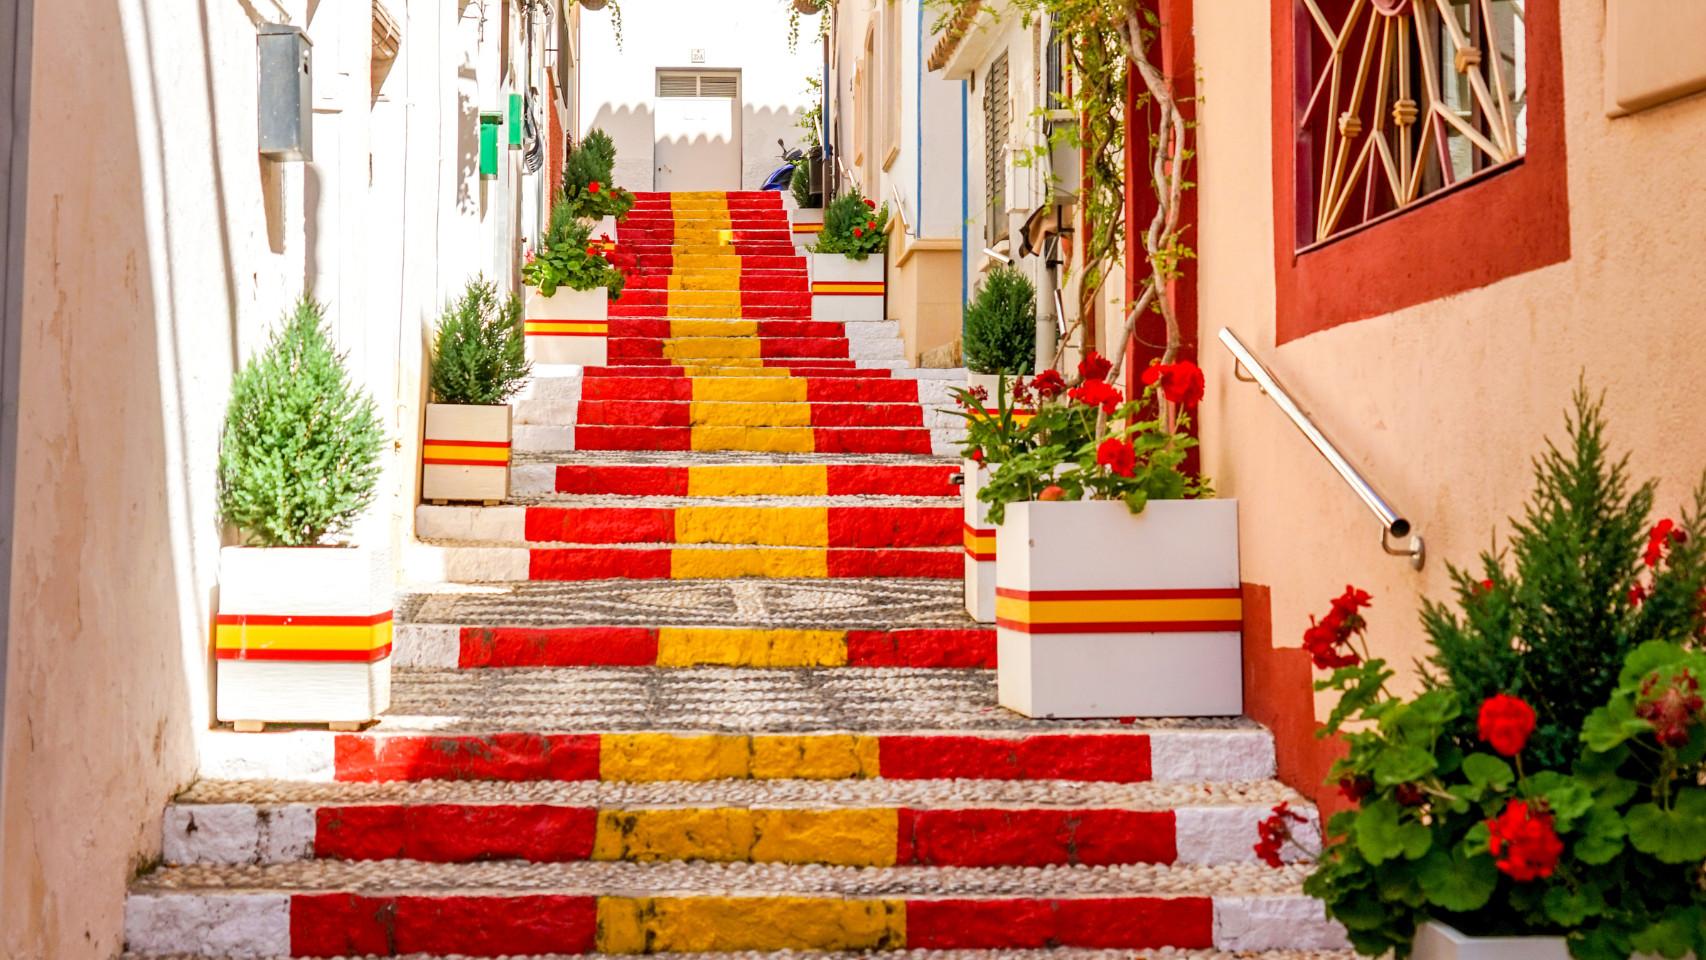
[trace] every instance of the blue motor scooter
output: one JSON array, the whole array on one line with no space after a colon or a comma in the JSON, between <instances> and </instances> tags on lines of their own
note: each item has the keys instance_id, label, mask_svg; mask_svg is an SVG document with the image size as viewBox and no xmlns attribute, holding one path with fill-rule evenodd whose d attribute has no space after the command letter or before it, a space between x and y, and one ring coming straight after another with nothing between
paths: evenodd
<instances>
[{"instance_id":1,"label":"blue motor scooter","mask_svg":"<svg viewBox=\"0 0 1706 960\"><path fill-rule=\"evenodd\" d=\"M783 151L782 155L783 165L777 168L762 185L761 189L767 191L783 191L789 189L795 168L805 154L798 148L788 149L783 140L779 139L777 144Z\"/></svg>"}]
</instances>

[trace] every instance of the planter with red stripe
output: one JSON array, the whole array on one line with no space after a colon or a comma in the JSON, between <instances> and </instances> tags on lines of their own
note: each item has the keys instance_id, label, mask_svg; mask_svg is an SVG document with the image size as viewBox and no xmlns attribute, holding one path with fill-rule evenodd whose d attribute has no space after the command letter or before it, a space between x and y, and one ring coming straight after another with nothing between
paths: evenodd
<instances>
[{"instance_id":1,"label":"planter with red stripe","mask_svg":"<svg viewBox=\"0 0 1706 960\"><path fill-rule=\"evenodd\" d=\"M845 255L813 253L809 255L811 284L811 315L813 319L846 322L879 322L885 318L885 290L886 268L883 253L874 254L863 260L856 260Z\"/></svg>"},{"instance_id":2,"label":"planter with red stripe","mask_svg":"<svg viewBox=\"0 0 1706 960\"><path fill-rule=\"evenodd\" d=\"M799 208L790 212L790 229L796 251L803 256L807 254L810 246L815 244L823 228L824 218L824 208Z\"/></svg>"},{"instance_id":3,"label":"planter with red stripe","mask_svg":"<svg viewBox=\"0 0 1706 960\"><path fill-rule=\"evenodd\" d=\"M511 408L507 405L434 404L427 404L422 450L422 499L429 501L500 501L508 497L511 442Z\"/></svg>"},{"instance_id":4,"label":"planter with red stripe","mask_svg":"<svg viewBox=\"0 0 1706 960\"><path fill-rule=\"evenodd\" d=\"M964 603L968 615L978 622L990 623L995 620L995 583L996 527L988 521L988 505L980 501L979 493L989 480L988 468L976 461L964 460L962 471L964 578Z\"/></svg>"},{"instance_id":5,"label":"planter with red stripe","mask_svg":"<svg viewBox=\"0 0 1706 960\"><path fill-rule=\"evenodd\" d=\"M582 292L560 286L550 297L542 296L536 289L529 293L526 305L525 331L528 357L535 363L601 366L607 363L610 307L607 287L596 287Z\"/></svg>"},{"instance_id":6,"label":"planter with red stripe","mask_svg":"<svg viewBox=\"0 0 1706 960\"><path fill-rule=\"evenodd\" d=\"M1010 504L996 538L999 703L1029 717L1228 716L1242 712L1241 597L1238 567L1236 500L1152 501L1135 517L1118 501L1035 502Z\"/></svg>"},{"instance_id":7,"label":"planter with red stripe","mask_svg":"<svg viewBox=\"0 0 1706 960\"><path fill-rule=\"evenodd\" d=\"M220 612L216 619L217 718L250 730L267 722L356 724L374 719L390 705L393 574L386 550L370 547L225 547L220 556Z\"/></svg>"}]
</instances>

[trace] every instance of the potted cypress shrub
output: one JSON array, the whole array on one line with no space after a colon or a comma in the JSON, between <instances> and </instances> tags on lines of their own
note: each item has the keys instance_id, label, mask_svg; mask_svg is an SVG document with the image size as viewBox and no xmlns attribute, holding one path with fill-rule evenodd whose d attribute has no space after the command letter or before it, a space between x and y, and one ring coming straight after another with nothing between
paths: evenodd
<instances>
[{"instance_id":1,"label":"potted cypress shrub","mask_svg":"<svg viewBox=\"0 0 1706 960\"><path fill-rule=\"evenodd\" d=\"M561 191L576 218L588 223L589 235L606 244L613 244L618 238L619 223L625 218L635 202L634 194L613 184L613 168L617 153L612 139L601 129L593 128L570 153L564 164Z\"/></svg>"},{"instance_id":2,"label":"potted cypress shrub","mask_svg":"<svg viewBox=\"0 0 1706 960\"><path fill-rule=\"evenodd\" d=\"M1431 960L1622 960L1632 955L1706 957L1706 704L1699 685L1706 676L1706 482L1677 519L1651 520L1657 483L1631 484L1627 459L1612 456L1605 443L1601 403L1580 390L1565 445L1549 445L1536 460L1536 487L1507 548L1483 552L1476 569L1450 568L1456 603L1424 602L1421 621L1433 647L1417 694L1397 697L1386 687L1394 672L1368 649L1363 612L1374 598L1350 586L1304 634L1303 646L1327 677L1315 685L1339 696L1322 734L1338 734L1349 749L1328 774L1353 807L1333 816L1306 891L1323 901L1359 953ZM1261 827L1257 853L1278 867L1294 815L1278 809Z\"/></svg>"},{"instance_id":3,"label":"potted cypress shrub","mask_svg":"<svg viewBox=\"0 0 1706 960\"><path fill-rule=\"evenodd\" d=\"M426 406L422 452L422 498L438 504L454 500L493 504L508 497L512 411L506 402L521 388L531 369L526 359L520 300L513 295L501 300L494 285L478 278L469 282L462 297L448 306L437 328L429 382L432 401Z\"/></svg>"},{"instance_id":4,"label":"potted cypress shrub","mask_svg":"<svg viewBox=\"0 0 1706 960\"><path fill-rule=\"evenodd\" d=\"M560 197L553 206L547 230L537 251L530 253L521 271L524 283L537 289L527 297L524 331L528 358L535 363L603 366L608 358L608 300L619 298L628 277L635 269L635 257L610 243L594 243L586 225L576 218L573 206Z\"/></svg>"},{"instance_id":5,"label":"potted cypress shrub","mask_svg":"<svg viewBox=\"0 0 1706 960\"><path fill-rule=\"evenodd\" d=\"M1110 362L1092 352L1080 363L1076 387L1047 371L1028 387L1038 395L1035 415L991 470L979 496L996 528L995 548L998 700L1028 717L1233 716L1242 712L1241 609L1235 501L1212 499L1209 484L1182 469L1192 446L1187 413L1203 396L1203 373L1189 361L1149 367L1143 375L1144 393L1129 402L1108 380Z\"/></svg>"},{"instance_id":6,"label":"potted cypress shrub","mask_svg":"<svg viewBox=\"0 0 1706 960\"><path fill-rule=\"evenodd\" d=\"M246 544L221 549L216 631L216 717L246 731L260 730L267 722L325 722L348 730L376 717L389 706L393 576L387 548L344 541L354 521L375 499L383 434L373 400L353 384L326 331L322 306L304 295L261 351L234 378L220 447L218 503L222 520L240 531Z\"/></svg>"},{"instance_id":7,"label":"potted cypress shrub","mask_svg":"<svg viewBox=\"0 0 1706 960\"><path fill-rule=\"evenodd\" d=\"M1003 375L1009 380L1032 373L1035 361L1036 319L1036 291L1030 280L1016 267L1002 266L988 272L965 310L963 348L969 388L981 388L993 398Z\"/></svg>"},{"instance_id":8,"label":"potted cypress shrub","mask_svg":"<svg viewBox=\"0 0 1706 960\"><path fill-rule=\"evenodd\" d=\"M815 319L840 322L873 322L885 319L886 268L883 254L887 248L888 207L862 197L857 190L836 197L825 209L823 228L810 252L809 260L813 315Z\"/></svg>"}]
</instances>

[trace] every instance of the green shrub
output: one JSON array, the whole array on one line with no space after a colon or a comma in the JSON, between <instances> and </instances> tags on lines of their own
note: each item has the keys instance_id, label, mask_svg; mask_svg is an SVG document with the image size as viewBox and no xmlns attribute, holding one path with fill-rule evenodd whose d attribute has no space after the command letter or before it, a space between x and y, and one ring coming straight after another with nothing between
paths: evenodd
<instances>
[{"instance_id":1,"label":"green shrub","mask_svg":"<svg viewBox=\"0 0 1706 960\"><path fill-rule=\"evenodd\" d=\"M468 284L462 297L448 305L437 327L429 385L435 403L487 405L502 404L519 390L531 370L525 354L522 304L516 295L500 301L495 286L479 277Z\"/></svg>"},{"instance_id":2,"label":"green shrub","mask_svg":"<svg viewBox=\"0 0 1706 960\"><path fill-rule=\"evenodd\" d=\"M809 183L809 172L807 166L810 160L802 159L794 167L790 182L790 189L795 200L800 208L809 208L813 207Z\"/></svg>"},{"instance_id":3,"label":"green shrub","mask_svg":"<svg viewBox=\"0 0 1706 960\"><path fill-rule=\"evenodd\" d=\"M976 294L966 309L963 351L968 369L985 374L1030 375L1035 362L1036 314L1036 291L1030 280L1018 269L1008 266L994 269L986 275Z\"/></svg>"},{"instance_id":4,"label":"green shrub","mask_svg":"<svg viewBox=\"0 0 1706 960\"><path fill-rule=\"evenodd\" d=\"M573 216L594 219L610 216L620 219L625 217L635 202L634 194L613 184L613 169L617 152L612 139L600 129L594 128L588 132L566 159L562 174L561 192Z\"/></svg>"},{"instance_id":5,"label":"green shrub","mask_svg":"<svg viewBox=\"0 0 1706 960\"><path fill-rule=\"evenodd\" d=\"M819 253L838 253L855 260L864 260L871 254L886 251L888 213L886 205L879 206L863 197L858 191L851 191L834 199L825 207L824 227L812 251Z\"/></svg>"},{"instance_id":6,"label":"green shrub","mask_svg":"<svg viewBox=\"0 0 1706 960\"><path fill-rule=\"evenodd\" d=\"M325 326L322 306L304 295L272 336L266 348L249 360L234 379L219 452L218 508L222 521L240 528L249 541L264 546L311 546L344 532L375 497L383 433L374 401L351 382L342 356L334 351Z\"/></svg>"},{"instance_id":7,"label":"green shrub","mask_svg":"<svg viewBox=\"0 0 1706 960\"><path fill-rule=\"evenodd\" d=\"M590 228L576 217L572 204L560 195L552 209L548 227L536 250L520 270L525 285L537 287L545 297L552 296L561 285L579 291L600 287L608 288L610 299L618 299L623 291L628 275L633 272L634 255L622 250L609 250L600 245L592 245L589 238Z\"/></svg>"}]
</instances>

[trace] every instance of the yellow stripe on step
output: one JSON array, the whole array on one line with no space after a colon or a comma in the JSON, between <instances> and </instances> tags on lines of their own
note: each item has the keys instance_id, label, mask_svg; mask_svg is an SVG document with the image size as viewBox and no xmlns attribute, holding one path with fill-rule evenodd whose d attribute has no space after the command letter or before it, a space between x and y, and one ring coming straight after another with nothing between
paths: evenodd
<instances>
[{"instance_id":1,"label":"yellow stripe on step","mask_svg":"<svg viewBox=\"0 0 1706 960\"><path fill-rule=\"evenodd\" d=\"M393 640L393 624L390 619L377 624L353 625L242 624L218 624L215 629L216 649L226 650L271 651L287 650L310 651L370 651L389 646Z\"/></svg>"},{"instance_id":2,"label":"yellow stripe on step","mask_svg":"<svg viewBox=\"0 0 1706 960\"><path fill-rule=\"evenodd\" d=\"M674 512L675 542L680 544L725 543L770 546L827 547L827 507L768 507L690 506L676 508Z\"/></svg>"},{"instance_id":3,"label":"yellow stripe on step","mask_svg":"<svg viewBox=\"0 0 1706 960\"><path fill-rule=\"evenodd\" d=\"M678 547L671 550L671 577L675 579L716 579L736 577L793 578L827 578L827 551L822 549L796 549L761 547L722 549Z\"/></svg>"},{"instance_id":4,"label":"yellow stripe on step","mask_svg":"<svg viewBox=\"0 0 1706 960\"><path fill-rule=\"evenodd\" d=\"M720 378L716 379L695 379L692 384L692 400L699 401L774 403L806 403L809 398L807 381L803 378L777 378L755 379Z\"/></svg>"},{"instance_id":5,"label":"yellow stripe on step","mask_svg":"<svg viewBox=\"0 0 1706 960\"><path fill-rule=\"evenodd\" d=\"M745 951L898 949L905 944L905 902L900 900L821 898L790 896L598 898L596 950L617 954Z\"/></svg>"},{"instance_id":6,"label":"yellow stripe on step","mask_svg":"<svg viewBox=\"0 0 1706 960\"><path fill-rule=\"evenodd\" d=\"M828 494L827 469L823 464L790 464L786 465L714 465L689 467L688 492L689 497L746 496L824 496Z\"/></svg>"},{"instance_id":7,"label":"yellow stripe on step","mask_svg":"<svg viewBox=\"0 0 1706 960\"><path fill-rule=\"evenodd\" d=\"M787 402L770 403L742 402L693 401L690 405L690 424L697 425L764 427L811 427L812 408L807 403Z\"/></svg>"},{"instance_id":8,"label":"yellow stripe on step","mask_svg":"<svg viewBox=\"0 0 1706 960\"><path fill-rule=\"evenodd\" d=\"M662 342L662 353L665 358L674 360L689 359L762 359L762 341L756 337L672 337Z\"/></svg>"},{"instance_id":9,"label":"yellow stripe on step","mask_svg":"<svg viewBox=\"0 0 1706 960\"><path fill-rule=\"evenodd\" d=\"M598 815L592 860L646 862L700 860L716 862L819 864L842 866L894 866L899 815L895 809L750 809L748 808L605 810Z\"/></svg>"},{"instance_id":10,"label":"yellow stripe on step","mask_svg":"<svg viewBox=\"0 0 1706 960\"><path fill-rule=\"evenodd\" d=\"M753 427L708 425L691 427L691 449L697 451L720 450L739 450L778 453L799 453L812 452L815 448L815 434L811 428L794 427L757 428Z\"/></svg>"},{"instance_id":11,"label":"yellow stripe on step","mask_svg":"<svg viewBox=\"0 0 1706 960\"><path fill-rule=\"evenodd\" d=\"M524 322L524 332L528 334L574 334L603 336L608 334L608 323L600 321L564 321L534 320Z\"/></svg>"},{"instance_id":12,"label":"yellow stripe on step","mask_svg":"<svg viewBox=\"0 0 1706 960\"><path fill-rule=\"evenodd\" d=\"M832 667L845 665L847 661L846 634L842 631L784 629L752 629L663 627L659 629L657 663L661 667L685 667L708 665L780 668L789 667Z\"/></svg>"},{"instance_id":13,"label":"yellow stripe on step","mask_svg":"<svg viewBox=\"0 0 1706 960\"><path fill-rule=\"evenodd\" d=\"M679 318L724 319L734 320L742 318L742 309L738 302L725 305L709 305L693 303L681 304L672 302L666 309L666 316L672 319Z\"/></svg>"},{"instance_id":14,"label":"yellow stripe on step","mask_svg":"<svg viewBox=\"0 0 1706 960\"><path fill-rule=\"evenodd\" d=\"M701 734L607 733L600 737L600 779L613 782L710 781L724 779L813 779L832 780L877 777L879 768L879 743L877 737L846 734L755 736Z\"/></svg>"},{"instance_id":15,"label":"yellow stripe on step","mask_svg":"<svg viewBox=\"0 0 1706 960\"><path fill-rule=\"evenodd\" d=\"M718 337L755 337L758 333L758 322L750 320L732 320L675 319L670 321L670 338Z\"/></svg>"}]
</instances>

